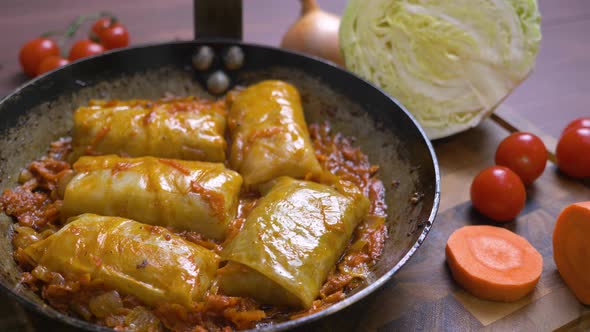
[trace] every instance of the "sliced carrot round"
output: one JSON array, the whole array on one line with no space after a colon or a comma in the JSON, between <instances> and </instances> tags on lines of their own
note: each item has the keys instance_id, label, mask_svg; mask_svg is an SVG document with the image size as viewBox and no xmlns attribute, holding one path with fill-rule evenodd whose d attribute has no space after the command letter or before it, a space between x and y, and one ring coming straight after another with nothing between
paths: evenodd
<instances>
[{"instance_id":1,"label":"sliced carrot round","mask_svg":"<svg viewBox=\"0 0 590 332\"><path fill-rule=\"evenodd\" d=\"M586 305L590 305L590 201L570 205L564 209L558 217L553 234L553 243L554 259L559 272L566 285L570 288L579 301Z\"/></svg>"},{"instance_id":2,"label":"sliced carrot round","mask_svg":"<svg viewBox=\"0 0 590 332\"><path fill-rule=\"evenodd\" d=\"M506 229L492 226L466 226L457 230L449 237L446 247L447 263L456 282L473 295L481 299L508 302L518 300L532 291L538 282L542 271L543 259L537 250L524 238Z\"/></svg>"}]
</instances>

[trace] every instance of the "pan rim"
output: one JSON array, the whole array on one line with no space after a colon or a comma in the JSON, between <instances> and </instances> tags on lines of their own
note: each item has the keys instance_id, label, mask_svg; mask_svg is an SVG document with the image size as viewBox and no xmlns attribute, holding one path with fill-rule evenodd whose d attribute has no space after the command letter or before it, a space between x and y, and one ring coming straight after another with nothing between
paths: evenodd
<instances>
[{"instance_id":1,"label":"pan rim","mask_svg":"<svg viewBox=\"0 0 590 332\"><path fill-rule=\"evenodd\" d=\"M314 61L330 67L334 70L343 72L351 81L355 81L377 91L384 96L408 117L418 132L431 158L434 176L434 187L431 210L419 236L412 246L395 265L379 278L368 284L362 289L349 297L313 314L296 319L266 326L246 331L282 331L307 324L338 312L365 298L388 282L407 262L411 258L427 237L434 223L440 203L440 171L438 161L431 142L427 137L421 126L411 113L395 98L389 95L375 85L330 61L298 52L265 45L220 38L206 39L138 44L130 47L107 51L101 54L78 60L67 65L39 76L23 84L0 100L0 107L12 99L16 98L23 90L33 87L46 80L54 73L87 61L92 61L97 58L104 57L114 53L120 53L132 50L190 44L195 46L200 45L235 45L265 49L269 51L286 53ZM116 331L110 328L102 326L71 316L63 314L45 303L39 304L20 294L17 289L6 285L4 278L0 278L0 290L9 295L30 310L52 319L58 320L72 326L90 331Z\"/></svg>"}]
</instances>

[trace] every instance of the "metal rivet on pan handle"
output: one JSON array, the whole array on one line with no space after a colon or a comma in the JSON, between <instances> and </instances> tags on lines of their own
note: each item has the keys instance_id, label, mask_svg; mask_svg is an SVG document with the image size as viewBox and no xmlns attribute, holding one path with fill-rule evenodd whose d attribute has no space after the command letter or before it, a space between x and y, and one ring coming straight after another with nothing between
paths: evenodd
<instances>
[{"instance_id":1,"label":"metal rivet on pan handle","mask_svg":"<svg viewBox=\"0 0 590 332\"><path fill-rule=\"evenodd\" d=\"M231 46L226 52L223 57L224 65L229 70L234 70L238 69L242 67L244 63L244 52L240 47L236 46Z\"/></svg>"},{"instance_id":2,"label":"metal rivet on pan handle","mask_svg":"<svg viewBox=\"0 0 590 332\"><path fill-rule=\"evenodd\" d=\"M195 69L203 71L207 70L211 67L215 55L213 49L208 46L203 46L198 49L196 53L193 54L192 59L192 63Z\"/></svg>"},{"instance_id":3,"label":"metal rivet on pan handle","mask_svg":"<svg viewBox=\"0 0 590 332\"><path fill-rule=\"evenodd\" d=\"M225 92L228 88L230 83L229 77L222 71L218 70L212 74L207 80L206 85L207 83L207 88L211 93L216 94L221 94Z\"/></svg>"}]
</instances>

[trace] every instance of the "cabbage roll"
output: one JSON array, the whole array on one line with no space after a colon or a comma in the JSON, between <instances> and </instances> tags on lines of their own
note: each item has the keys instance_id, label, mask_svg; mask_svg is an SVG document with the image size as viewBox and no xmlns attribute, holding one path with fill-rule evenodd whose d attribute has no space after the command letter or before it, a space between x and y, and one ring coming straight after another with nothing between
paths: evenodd
<instances>
[{"instance_id":1,"label":"cabbage roll","mask_svg":"<svg viewBox=\"0 0 590 332\"><path fill-rule=\"evenodd\" d=\"M265 304L282 305L309 308L315 299L330 270L335 266L349 242L355 228L368 212L369 202L354 185L344 183L336 188L312 182L296 180L288 177L281 177L261 188L265 194L247 217L242 230L223 250L222 259L228 261L227 265L218 271L218 285L225 294L251 297Z\"/></svg>"},{"instance_id":2,"label":"cabbage roll","mask_svg":"<svg viewBox=\"0 0 590 332\"><path fill-rule=\"evenodd\" d=\"M73 141L73 149L72 162L82 155L92 155L115 154L132 157L151 156L166 158L220 162L225 161L226 142L224 136L226 124L224 103L188 97L187 98L162 101L133 100L129 101L91 101L88 106L78 108L74 114Z\"/></svg>"},{"instance_id":3,"label":"cabbage roll","mask_svg":"<svg viewBox=\"0 0 590 332\"><path fill-rule=\"evenodd\" d=\"M190 308L195 302L200 300L208 289L218 265L218 256L205 248L185 240L162 227L146 225L132 220L116 217L108 217L91 214L84 214L75 218L56 233L24 249L25 256L33 262L44 267L53 272L57 272L70 280L77 280L88 274L92 280L101 280L106 287L135 296L147 304L154 305L165 303L174 303Z\"/></svg>"},{"instance_id":4,"label":"cabbage roll","mask_svg":"<svg viewBox=\"0 0 590 332\"><path fill-rule=\"evenodd\" d=\"M228 127L230 131L231 140L230 163L233 169L237 170L244 177L244 183L247 187L254 186L280 176L288 176L296 178L303 178L307 175L320 175L321 167L315 156L314 151L306 124L299 94L295 87L282 81L265 81L254 85L238 93L231 103L230 111L228 115Z\"/></svg>"},{"instance_id":5,"label":"cabbage roll","mask_svg":"<svg viewBox=\"0 0 590 332\"><path fill-rule=\"evenodd\" d=\"M170 227L175 229L196 231L210 238L223 239L228 225L237 213L238 199L242 182L241 175L226 168L223 164L169 159L160 159L152 157L132 158L124 158L111 156L81 157L73 166L75 174L65 188L63 203L61 214L63 219L83 213L91 213L128 218L149 224Z\"/></svg>"}]
</instances>

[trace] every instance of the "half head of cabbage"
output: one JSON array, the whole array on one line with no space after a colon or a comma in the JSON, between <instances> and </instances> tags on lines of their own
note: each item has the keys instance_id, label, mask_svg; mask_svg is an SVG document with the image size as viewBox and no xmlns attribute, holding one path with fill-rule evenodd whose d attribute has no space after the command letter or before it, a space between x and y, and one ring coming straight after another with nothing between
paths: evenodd
<instances>
[{"instance_id":1,"label":"half head of cabbage","mask_svg":"<svg viewBox=\"0 0 590 332\"><path fill-rule=\"evenodd\" d=\"M339 34L340 44L347 68L380 87L403 104L422 125L430 139L442 138L465 130L477 125L526 78L533 69L541 38L539 9L536 0L350 0L342 18Z\"/></svg>"}]
</instances>

